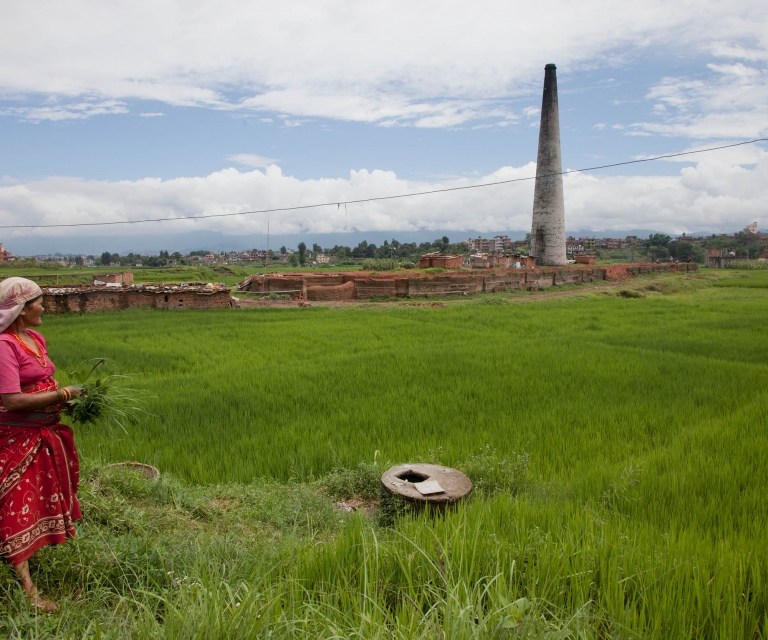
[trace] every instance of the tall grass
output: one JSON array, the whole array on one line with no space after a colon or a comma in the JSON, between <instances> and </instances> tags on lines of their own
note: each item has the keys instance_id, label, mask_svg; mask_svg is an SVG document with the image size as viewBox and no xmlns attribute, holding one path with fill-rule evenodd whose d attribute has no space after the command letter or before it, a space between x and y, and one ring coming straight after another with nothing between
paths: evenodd
<instances>
[{"instance_id":1,"label":"tall grass","mask_svg":"<svg viewBox=\"0 0 768 640\"><path fill-rule=\"evenodd\" d=\"M399 262L393 259L377 258L367 258L362 261L361 266L361 270L382 271L393 270L399 268Z\"/></svg>"},{"instance_id":2,"label":"tall grass","mask_svg":"<svg viewBox=\"0 0 768 640\"><path fill-rule=\"evenodd\" d=\"M726 265L725 269L740 270L768 270L768 260L748 260L742 261L732 262Z\"/></svg>"},{"instance_id":3,"label":"tall grass","mask_svg":"<svg viewBox=\"0 0 768 640\"><path fill-rule=\"evenodd\" d=\"M332 450L341 464L352 468L378 450L382 460L400 461L442 446L449 465L489 444L503 454L525 450L532 452L535 471L549 478L573 479L587 486L644 452L670 445L691 428L722 419L751 404L767 380L763 291L706 290L694 294L625 299L602 295L587 300L561 299L535 305L458 305L441 308L400 306L366 309L217 310L178 313L137 310L118 313L44 318L43 330L62 376L88 357L106 356L116 372L136 375L149 396L148 411L155 416L120 437L85 428L77 434L83 447L111 460L138 458L198 483L249 481L255 477L304 478L330 471Z\"/></svg>"},{"instance_id":4,"label":"tall grass","mask_svg":"<svg viewBox=\"0 0 768 640\"><path fill-rule=\"evenodd\" d=\"M766 289L709 287L710 279L672 276L644 298L622 298L607 292L534 304L461 302L441 308L392 306L353 309L235 310L178 313L145 311L45 319L43 329L60 372L90 356L107 356L122 373L138 373L158 417L122 435L78 429L78 445L86 468L81 495L85 515L77 541L42 551L33 568L42 589L63 602L62 612L46 619L29 615L17 590L7 586L0 627L9 637L364 638L765 638L768 617L765 563L768 471L764 426L768 418ZM422 459L458 466L471 476L477 491L468 503L444 514L406 513L385 528L374 518L334 511L333 501L354 495L373 498L377 476L388 464ZM165 476L154 484L102 464L124 458L157 464Z\"/></svg>"}]
</instances>

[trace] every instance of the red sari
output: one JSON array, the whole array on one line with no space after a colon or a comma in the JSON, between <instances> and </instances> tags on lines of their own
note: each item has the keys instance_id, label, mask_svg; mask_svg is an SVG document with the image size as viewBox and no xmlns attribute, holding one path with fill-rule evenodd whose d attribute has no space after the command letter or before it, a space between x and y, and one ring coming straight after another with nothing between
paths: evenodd
<instances>
[{"instance_id":1,"label":"red sari","mask_svg":"<svg viewBox=\"0 0 768 640\"><path fill-rule=\"evenodd\" d=\"M82 517L76 495L79 479L79 466L72 430L59 422L58 406L32 411L8 412L0 402L0 553L5 561L15 565L24 562L43 546L62 543L75 535L74 522ZM55 368L48 358L44 338L35 332L29 331L42 348L44 367L39 359L32 358L6 333L0 335L0 393L39 393L55 390L59 385L51 376ZM31 378L38 378L33 385L26 384Z\"/></svg>"}]
</instances>

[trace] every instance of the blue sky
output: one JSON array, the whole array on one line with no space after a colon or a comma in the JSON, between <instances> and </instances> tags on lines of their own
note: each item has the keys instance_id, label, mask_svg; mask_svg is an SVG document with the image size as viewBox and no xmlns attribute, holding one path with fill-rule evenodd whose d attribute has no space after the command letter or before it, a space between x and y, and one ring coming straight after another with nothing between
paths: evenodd
<instances>
[{"instance_id":1,"label":"blue sky","mask_svg":"<svg viewBox=\"0 0 768 640\"><path fill-rule=\"evenodd\" d=\"M82 3L14 8L0 30L0 154L0 225L109 221L228 212L367 197L534 175L543 64L558 64L563 164L572 169L768 136L768 13L761 3L632 3L554 3L538 10L521 3L479 2L470 11L465 3L351 3L341 1L244 6L240 3L116 3L96 11ZM63 231L3 230L1 240L14 252L182 249L208 242L223 249L261 244L269 216L271 231L288 243L386 237L419 238L445 233L454 238L493 232L524 233L530 223L532 182L449 196L420 197L394 203L214 221ZM568 231L620 234L639 229L675 231L733 231L752 221L767 227L768 165L764 144L671 162L656 162L574 176L564 182Z\"/></svg>"}]
</instances>

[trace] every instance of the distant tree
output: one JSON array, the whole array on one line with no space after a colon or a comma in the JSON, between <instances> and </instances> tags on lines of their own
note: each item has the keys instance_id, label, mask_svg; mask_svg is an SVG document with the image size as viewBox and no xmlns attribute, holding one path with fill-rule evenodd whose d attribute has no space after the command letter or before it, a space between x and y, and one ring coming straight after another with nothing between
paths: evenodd
<instances>
[{"instance_id":1,"label":"distant tree","mask_svg":"<svg viewBox=\"0 0 768 640\"><path fill-rule=\"evenodd\" d=\"M323 249L322 248L319 244L315 243L313 243L313 247L312 249L316 254L321 253L323 253Z\"/></svg>"},{"instance_id":2,"label":"distant tree","mask_svg":"<svg viewBox=\"0 0 768 640\"><path fill-rule=\"evenodd\" d=\"M101 264L105 266L109 266L111 261L111 253L107 251L106 251L101 254Z\"/></svg>"},{"instance_id":3,"label":"distant tree","mask_svg":"<svg viewBox=\"0 0 768 640\"><path fill-rule=\"evenodd\" d=\"M363 240L352 250L351 255L356 258L362 258L366 257L366 253L368 249L368 245L367 241Z\"/></svg>"},{"instance_id":4,"label":"distant tree","mask_svg":"<svg viewBox=\"0 0 768 640\"><path fill-rule=\"evenodd\" d=\"M293 253L289 255L288 260L288 264L293 267L297 267L300 264L298 255L294 253Z\"/></svg>"},{"instance_id":5,"label":"distant tree","mask_svg":"<svg viewBox=\"0 0 768 640\"><path fill-rule=\"evenodd\" d=\"M645 244L649 247L654 246L663 247L667 247L671 240L670 236L666 234L651 234L648 238Z\"/></svg>"},{"instance_id":6,"label":"distant tree","mask_svg":"<svg viewBox=\"0 0 768 640\"><path fill-rule=\"evenodd\" d=\"M272 259L275 257L275 254L273 250L271 249L270 248L267 252L269 258Z\"/></svg>"},{"instance_id":7,"label":"distant tree","mask_svg":"<svg viewBox=\"0 0 768 640\"><path fill-rule=\"evenodd\" d=\"M78 255L75 259L75 264L78 266L83 266L84 262L82 256L80 256Z\"/></svg>"},{"instance_id":8,"label":"distant tree","mask_svg":"<svg viewBox=\"0 0 768 640\"><path fill-rule=\"evenodd\" d=\"M298 244L298 257L300 265L304 266L306 262L306 245L303 241Z\"/></svg>"},{"instance_id":9,"label":"distant tree","mask_svg":"<svg viewBox=\"0 0 768 640\"><path fill-rule=\"evenodd\" d=\"M668 244L667 247L671 256L680 261L686 261L689 257L693 258L693 244L688 242L673 241Z\"/></svg>"},{"instance_id":10,"label":"distant tree","mask_svg":"<svg viewBox=\"0 0 768 640\"><path fill-rule=\"evenodd\" d=\"M285 254L287 253L287 248L285 246L281 246L280 249L280 253L284 255Z\"/></svg>"}]
</instances>

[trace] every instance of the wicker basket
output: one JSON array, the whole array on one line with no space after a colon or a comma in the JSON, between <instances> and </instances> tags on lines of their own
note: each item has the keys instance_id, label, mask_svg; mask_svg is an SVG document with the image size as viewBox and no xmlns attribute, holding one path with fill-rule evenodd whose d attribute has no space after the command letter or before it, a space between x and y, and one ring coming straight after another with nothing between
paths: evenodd
<instances>
[{"instance_id":1,"label":"wicker basket","mask_svg":"<svg viewBox=\"0 0 768 640\"><path fill-rule=\"evenodd\" d=\"M107 468L118 467L132 470L140 472L147 478L152 480L160 478L160 471L154 466L142 463L130 461L125 462L115 463L107 465Z\"/></svg>"}]
</instances>

